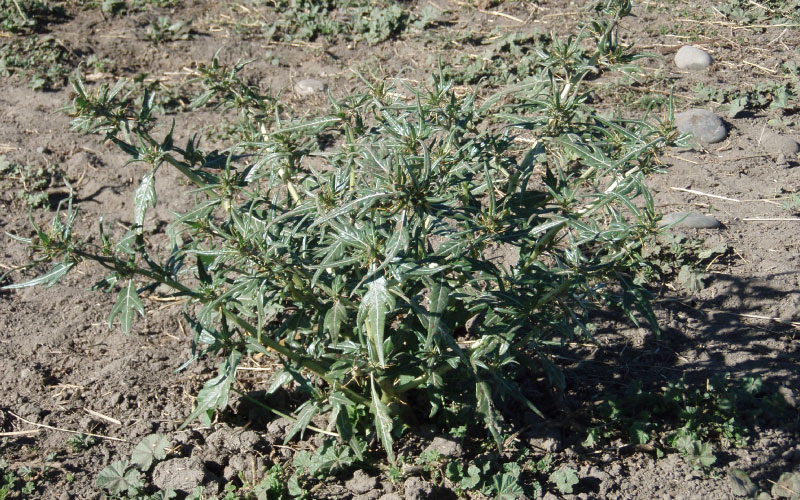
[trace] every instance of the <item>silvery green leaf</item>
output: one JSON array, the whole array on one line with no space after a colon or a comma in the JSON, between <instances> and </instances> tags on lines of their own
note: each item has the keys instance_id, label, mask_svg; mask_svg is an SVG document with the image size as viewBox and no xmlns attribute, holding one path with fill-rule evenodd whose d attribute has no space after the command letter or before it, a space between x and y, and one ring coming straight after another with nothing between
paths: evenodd
<instances>
[{"instance_id":1,"label":"silvery green leaf","mask_svg":"<svg viewBox=\"0 0 800 500\"><path fill-rule=\"evenodd\" d=\"M375 428L379 439L391 463L395 464L395 457L392 449L393 445L392 431L393 425L388 406L382 402L376 390L375 386L374 379L371 379L371 386L372 404L370 409L375 418Z\"/></svg>"},{"instance_id":2,"label":"silvery green leaf","mask_svg":"<svg viewBox=\"0 0 800 500\"><path fill-rule=\"evenodd\" d=\"M26 282L4 286L2 289L17 289L41 285L48 287L52 286L61 278L69 272L74 265L72 262L59 262L51 270L46 273Z\"/></svg>"},{"instance_id":3,"label":"silvery green leaf","mask_svg":"<svg viewBox=\"0 0 800 500\"><path fill-rule=\"evenodd\" d=\"M134 223L138 226L142 227L148 207L155 206L157 199L156 197L154 173L151 171L144 175L140 185L137 189L134 196Z\"/></svg>"},{"instance_id":4,"label":"silvery green leaf","mask_svg":"<svg viewBox=\"0 0 800 500\"><path fill-rule=\"evenodd\" d=\"M426 349L430 346L434 336L438 329L441 322L442 316L449 302L450 290L443 276L441 276L430 286L429 302L427 322L427 332Z\"/></svg>"},{"instance_id":5,"label":"silvery green leaf","mask_svg":"<svg viewBox=\"0 0 800 500\"><path fill-rule=\"evenodd\" d=\"M478 381L476 384L477 410L484 420L498 447L502 447L503 442L501 434L502 428L502 423L501 418L495 410L490 386L487 381Z\"/></svg>"},{"instance_id":6,"label":"silvery green leaf","mask_svg":"<svg viewBox=\"0 0 800 500\"><path fill-rule=\"evenodd\" d=\"M386 285L386 281L384 277L379 277L370 283L367 291L362 300L361 308L364 313L364 321L368 338L377 358L378 366L385 367L384 339L384 335L386 315L394 306L394 298L389 292Z\"/></svg>"},{"instance_id":7,"label":"silvery green leaf","mask_svg":"<svg viewBox=\"0 0 800 500\"><path fill-rule=\"evenodd\" d=\"M336 300L327 312L324 318L323 327L330 333L332 342L335 346L339 341L339 335L342 323L347 319L348 312L346 307L340 300Z\"/></svg>"},{"instance_id":8,"label":"silvery green leaf","mask_svg":"<svg viewBox=\"0 0 800 500\"><path fill-rule=\"evenodd\" d=\"M124 333L129 333L135 313L139 313L142 317L144 314L144 309L137 292L134 281L132 278L125 287L119 292L117 300L109 315L108 322L109 328L112 327L114 319L119 317L121 326Z\"/></svg>"}]
</instances>

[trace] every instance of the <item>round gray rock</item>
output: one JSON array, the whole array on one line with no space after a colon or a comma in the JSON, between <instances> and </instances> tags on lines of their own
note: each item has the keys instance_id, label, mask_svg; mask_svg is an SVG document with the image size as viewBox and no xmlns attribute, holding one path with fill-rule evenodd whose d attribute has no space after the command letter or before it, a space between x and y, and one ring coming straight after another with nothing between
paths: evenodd
<instances>
[{"instance_id":1,"label":"round gray rock","mask_svg":"<svg viewBox=\"0 0 800 500\"><path fill-rule=\"evenodd\" d=\"M327 91L327 84L317 79L302 79L295 83L294 88L296 93L302 96L308 96L317 93L323 93Z\"/></svg>"},{"instance_id":2,"label":"round gray rock","mask_svg":"<svg viewBox=\"0 0 800 500\"><path fill-rule=\"evenodd\" d=\"M710 67L713 62L712 56L702 49L692 46L682 46L675 55L675 63L678 68L693 71L698 71Z\"/></svg>"},{"instance_id":3,"label":"round gray rock","mask_svg":"<svg viewBox=\"0 0 800 500\"><path fill-rule=\"evenodd\" d=\"M675 123L678 130L682 133L690 134L703 143L715 143L724 140L727 136L727 131L725 125L719 117L710 111L699 109L693 109L675 115Z\"/></svg>"},{"instance_id":4,"label":"round gray rock","mask_svg":"<svg viewBox=\"0 0 800 500\"><path fill-rule=\"evenodd\" d=\"M677 212L664 215L660 222L661 226L676 224L672 227L700 229L710 229L719 227L720 223L716 218L698 213L694 212Z\"/></svg>"}]
</instances>

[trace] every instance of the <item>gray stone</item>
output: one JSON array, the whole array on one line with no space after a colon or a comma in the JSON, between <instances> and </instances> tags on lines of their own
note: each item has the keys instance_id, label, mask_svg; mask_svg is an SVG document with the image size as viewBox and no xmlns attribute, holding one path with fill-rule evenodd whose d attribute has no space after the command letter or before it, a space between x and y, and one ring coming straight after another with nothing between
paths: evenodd
<instances>
[{"instance_id":1,"label":"gray stone","mask_svg":"<svg viewBox=\"0 0 800 500\"><path fill-rule=\"evenodd\" d=\"M202 483L206 477L207 473L206 469L202 461L196 457L191 457L187 458L178 458L158 463L153 470L153 484L158 488L162 490L172 489L177 491L190 492Z\"/></svg>"},{"instance_id":2,"label":"gray stone","mask_svg":"<svg viewBox=\"0 0 800 500\"><path fill-rule=\"evenodd\" d=\"M404 482L404 496L405 500L426 500L432 498L433 494L433 489L430 483L416 476L412 476Z\"/></svg>"},{"instance_id":3,"label":"gray stone","mask_svg":"<svg viewBox=\"0 0 800 500\"><path fill-rule=\"evenodd\" d=\"M795 156L800 150L800 145L791 137L784 135L772 133L769 133L764 135L761 141L761 146L769 153L776 155Z\"/></svg>"},{"instance_id":4,"label":"gray stone","mask_svg":"<svg viewBox=\"0 0 800 500\"><path fill-rule=\"evenodd\" d=\"M377 478L371 477L365 472L362 470L356 470L353 475L352 479L351 479L345 483L345 487L352 492L358 494L364 494L376 488L377 484Z\"/></svg>"},{"instance_id":5,"label":"gray stone","mask_svg":"<svg viewBox=\"0 0 800 500\"><path fill-rule=\"evenodd\" d=\"M327 84L319 80L309 78L311 79L303 79L296 82L294 86L294 89L296 93L302 96L306 96L318 93L323 93L327 91Z\"/></svg>"},{"instance_id":6,"label":"gray stone","mask_svg":"<svg viewBox=\"0 0 800 500\"><path fill-rule=\"evenodd\" d=\"M674 225L673 227L683 228L704 229L710 229L719 227L720 223L716 218L693 212L677 212L664 215L660 223L661 226Z\"/></svg>"},{"instance_id":7,"label":"gray stone","mask_svg":"<svg viewBox=\"0 0 800 500\"><path fill-rule=\"evenodd\" d=\"M444 436L436 436L430 444L426 447L425 451L429 452L434 451L443 457L460 457L463 453L462 445L450 437Z\"/></svg>"},{"instance_id":8,"label":"gray stone","mask_svg":"<svg viewBox=\"0 0 800 500\"><path fill-rule=\"evenodd\" d=\"M784 386L780 386L777 391L784 399L787 405L791 406L793 408L797 408L797 401L794 392L791 388Z\"/></svg>"},{"instance_id":9,"label":"gray stone","mask_svg":"<svg viewBox=\"0 0 800 500\"><path fill-rule=\"evenodd\" d=\"M696 139L704 143L715 143L724 140L727 136L727 131L725 126L721 119L713 113L709 111L700 109L693 109L675 115L675 124L678 130L682 133L693 135Z\"/></svg>"},{"instance_id":10,"label":"gray stone","mask_svg":"<svg viewBox=\"0 0 800 500\"><path fill-rule=\"evenodd\" d=\"M692 46L682 46L675 55L675 63L678 68L693 71L703 70L711 66L713 62L712 56L702 49Z\"/></svg>"},{"instance_id":11,"label":"gray stone","mask_svg":"<svg viewBox=\"0 0 800 500\"><path fill-rule=\"evenodd\" d=\"M379 500L404 500L396 493L387 493L380 497Z\"/></svg>"}]
</instances>

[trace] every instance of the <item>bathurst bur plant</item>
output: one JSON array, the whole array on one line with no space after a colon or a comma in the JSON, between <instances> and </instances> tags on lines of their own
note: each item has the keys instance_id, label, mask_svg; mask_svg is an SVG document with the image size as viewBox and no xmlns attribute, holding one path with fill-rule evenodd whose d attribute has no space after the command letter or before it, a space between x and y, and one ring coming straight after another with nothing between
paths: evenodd
<instances>
[{"instance_id":1,"label":"bathurst bur plant","mask_svg":"<svg viewBox=\"0 0 800 500\"><path fill-rule=\"evenodd\" d=\"M393 443L403 423L433 417L447 405L446 394L469 382L464 401L500 446L506 424L502 413L511 404L539 413L530 387L519 384L520 375L539 371L562 388L565 380L547 354L551 340L590 336L589 313L594 307L617 307L634 321L643 318L655 325L646 290L633 280L645 238L658 230L653 202L643 182L657 152L675 138L668 121L628 121L601 116L588 106L580 85L592 65L556 73L544 67L534 79L486 98L457 95L442 75L423 88L366 81L364 93L331 100L330 113L311 119L293 120L270 99L215 63L217 70L205 72L208 89L199 105L220 104L238 109L244 140L212 154L202 151L194 138L183 148L174 142L172 128L160 126L146 94L137 108L122 84L89 90L77 79L73 83L77 96L67 110L77 131L100 134L126 152L143 173L134 195L133 225L117 242L102 230L97 244L72 232L77 208L67 200L49 229L36 228L36 236L24 240L38 253L37 264L51 263L48 271L33 280L9 286L52 285L82 261L95 261L109 271L99 287L118 294L109 321L118 320L126 332L143 309L142 295L161 284L185 300L185 318L193 326L196 356L223 356L217 376L207 381L187 422L199 418L208 423L215 410L226 407L241 359L260 352L283 366L267 383L271 392L289 384L304 390L308 399L291 411L294 422L286 438L305 432L315 416L326 415L328 428L360 458L371 443L379 443L393 462ZM156 206L155 176L172 167L183 175L196 204L188 212L176 214L167 231L172 251L162 256L145 236L146 212Z\"/></svg>"}]
</instances>

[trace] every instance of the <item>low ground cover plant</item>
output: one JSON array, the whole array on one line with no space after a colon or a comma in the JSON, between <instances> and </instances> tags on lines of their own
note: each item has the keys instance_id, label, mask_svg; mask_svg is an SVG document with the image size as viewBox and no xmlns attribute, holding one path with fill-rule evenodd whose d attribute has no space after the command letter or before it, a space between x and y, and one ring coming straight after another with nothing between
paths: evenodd
<instances>
[{"instance_id":1,"label":"low ground cover plant","mask_svg":"<svg viewBox=\"0 0 800 500\"><path fill-rule=\"evenodd\" d=\"M228 403L239 363L247 356L260 353L283 365L268 383L268 394L289 385L306 394L303 403L291 410L287 441L310 430L331 435L358 461L378 444L394 463L394 441L408 425L424 420L447 421L448 399L457 392L477 431L488 433L500 447L511 426L502 416L511 407L541 415L535 400L542 390L519 381L543 372L553 386L563 390L564 378L548 355L548 342L591 336L587 315L596 307L616 307L633 322L645 321L657 329L645 286L636 276L645 265L641 245L658 231L658 218L644 179L660 150L678 139L668 119L624 120L602 115L589 106L581 83L589 74L619 58L613 29L631 5L623 1L601 4L581 39L594 46L578 64L543 66L525 82L492 95L457 95L442 72L425 87L364 79L365 92L331 100L328 114L295 120L267 93L243 83L237 76L240 65L228 68L214 61L195 105L233 108L242 140L221 151L205 152L195 138L180 146L155 112L151 93L138 99L124 83L90 89L79 79L72 80L76 98L67 108L75 131L99 134L128 154L142 179L135 193L133 221L125 235L113 237L101 222L98 240L72 232L78 209L70 199L63 202L49 229L37 227L32 238L17 237L37 252L32 266L51 266L43 275L5 288L55 284L82 261L95 261L109 272L95 287L117 294L109 320L129 332L137 315L145 314L142 297L161 285L185 301L185 319L194 329L194 358L210 355L222 356L217 376L207 381L187 422L198 418L207 424ZM155 179L163 168L176 168L184 177L195 207L176 216L167 229L168 245L160 247L146 216L157 204ZM573 477L567 473L552 480L569 490Z\"/></svg>"}]
</instances>

